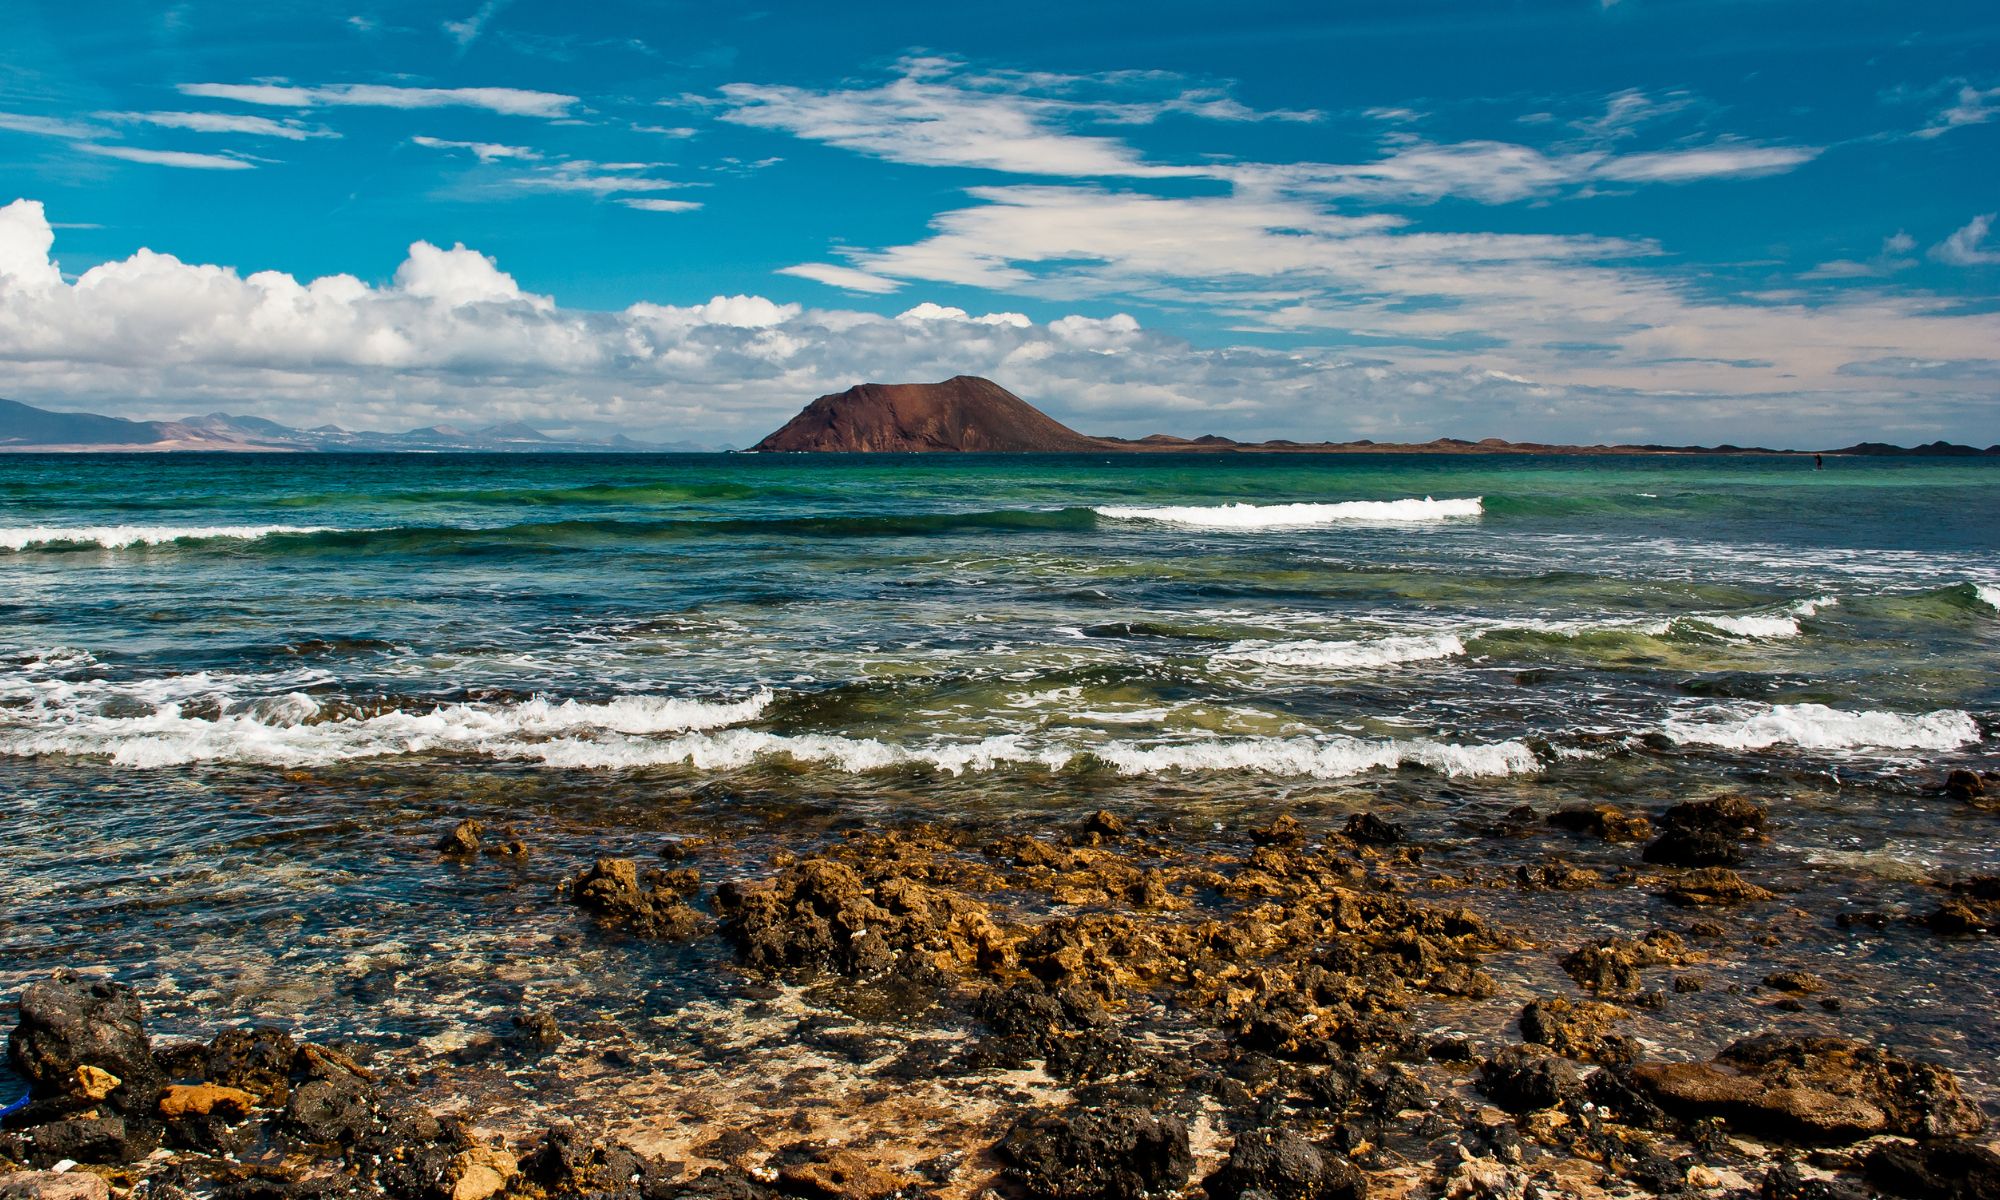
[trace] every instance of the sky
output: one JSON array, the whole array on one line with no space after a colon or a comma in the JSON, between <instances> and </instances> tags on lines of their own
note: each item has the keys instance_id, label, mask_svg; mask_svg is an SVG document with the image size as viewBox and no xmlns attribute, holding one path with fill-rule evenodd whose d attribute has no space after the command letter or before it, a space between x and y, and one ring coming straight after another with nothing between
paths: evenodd
<instances>
[{"instance_id":1,"label":"sky","mask_svg":"<svg viewBox=\"0 0 2000 1200\"><path fill-rule=\"evenodd\" d=\"M1008 5L592 3L13 2L0 46L0 395L48 407L161 418L217 411L369 429L527 421L549 432L748 445L817 395L854 385L984 374L1087 433L1396 440L1442 437L1830 446L1857 440L2000 442L2000 7L1812 0L1456 0Z\"/></svg>"}]
</instances>

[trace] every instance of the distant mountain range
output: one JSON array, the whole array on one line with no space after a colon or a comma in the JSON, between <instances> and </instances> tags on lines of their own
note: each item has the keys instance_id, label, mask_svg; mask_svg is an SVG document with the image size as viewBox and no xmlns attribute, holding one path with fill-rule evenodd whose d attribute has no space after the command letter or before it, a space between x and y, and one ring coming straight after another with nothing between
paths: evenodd
<instances>
[{"instance_id":1,"label":"distant mountain range","mask_svg":"<svg viewBox=\"0 0 2000 1200\"><path fill-rule=\"evenodd\" d=\"M262 418L217 413L171 421L140 421L88 413L50 411L0 398L0 451L73 452L143 451L306 452L698 452L713 448L686 443L648 443L621 436L602 441L553 438L520 421L470 430L438 425L396 433L347 430L332 424L301 430Z\"/></svg>"},{"instance_id":2,"label":"distant mountain range","mask_svg":"<svg viewBox=\"0 0 2000 1200\"><path fill-rule=\"evenodd\" d=\"M1246 443L1215 435L1187 438L1161 433L1135 439L1086 435L1063 425L996 383L979 377L959 376L934 384L865 384L814 399L794 419L752 447L755 452L916 453L953 452L1004 453L1140 453L1541 454L1596 455L1692 454L1809 454L1814 452L1736 446L1598 445L1586 446L1447 438L1418 443L1264 441ZM1820 452L1836 455L1951 457L2000 456L2000 445L1982 449L1940 441L1909 449L1872 441Z\"/></svg>"}]
</instances>

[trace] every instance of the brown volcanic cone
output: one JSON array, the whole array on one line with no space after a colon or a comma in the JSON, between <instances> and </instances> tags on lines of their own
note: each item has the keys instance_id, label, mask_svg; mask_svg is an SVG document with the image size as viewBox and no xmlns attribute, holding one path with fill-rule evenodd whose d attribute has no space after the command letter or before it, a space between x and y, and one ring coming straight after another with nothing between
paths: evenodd
<instances>
[{"instance_id":1,"label":"brown volcanic cone","mask_svg":"<svg viewBox=\"0 0 2000 1200\"><path fill-rule=\"evenodd\" d=\"M1106 450L1106 444L1064 426L990 380L970 376L960 376L935 384L862 384L840 393L818 397L782 428L752 447L759 452L999 452L1057 453Z\"/></svg>"}]
</instances>

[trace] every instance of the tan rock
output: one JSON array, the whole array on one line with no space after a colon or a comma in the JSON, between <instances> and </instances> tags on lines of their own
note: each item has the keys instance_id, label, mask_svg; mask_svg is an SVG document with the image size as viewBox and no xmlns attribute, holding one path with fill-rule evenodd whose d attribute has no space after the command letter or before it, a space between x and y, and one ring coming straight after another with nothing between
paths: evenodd
<instances>
[{"instance_id":1,"label":"tan rock","mask_svg":"<svg viewBox=\"0 0 2000 1200\"><path fill-rule=\"evenodd\" d=\"M517 1170L517 1161L512 1155L496 1147L477 1146L456 1156L454 1163L455 1176L449 1200L487 1200L503 1191Z\"/></svg>"},{"instance_id":2,"label":"tan rock","mask_svg":"<svg viewBox=\"0 0 2000 1200\"><path fill-rule=\"evenodd\" d=\"M121 1078L107 1071L92 1065L84 1064L76 1068L75 1075L80 1095L92 1101L102 1101L123 1083Z\"/></svg>"},{"instance_id":3,"label":"tan rock","mask_svg":"<svg viewBox=\"0 0 2000 1200\"><path fill-rule=\"evenodd\" d=\"M217 1116L233 1120L248 1116L255 1102L255 1095L242 1089L207 1083L193 1085L170 1085L161 1096L159 1109L162 1116L169 1119L191 1116Z\"/></svg>"},{"instance_id":4,"label":"tan rock","mask_svg":"<svg viewBox=\"0 0 2000 1200\"><path fill-rule=\"evenodd\" d=\"M108 1200L109 1192L106 1182L101 1176L78 1170L66 1172L46 1171L26 1171L0 1176L0 1200Z\"/></svg>"},{"instance_id":5,"label":"tan rock","mask_svg":"<svg viewBox=\"0 0 2000 1200\"><path fill-rule=\"evenodd\" d=\"M912 1179L873 1162L851 1150L835 1149L817 1155L813 1161L784 1166L779 1173L779 1182L787 1192L833 1200L878 1200L913 1183Z\"/></svg>"}]
</instances>

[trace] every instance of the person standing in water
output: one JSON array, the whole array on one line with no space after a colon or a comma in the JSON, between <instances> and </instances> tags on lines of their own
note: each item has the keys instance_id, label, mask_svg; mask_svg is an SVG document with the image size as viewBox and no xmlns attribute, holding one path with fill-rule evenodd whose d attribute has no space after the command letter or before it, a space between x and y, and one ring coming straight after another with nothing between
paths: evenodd
<instances>
[{"instance_id":1,"label":"person standing in water","mask_svg":"<svg viewBox=\"0 0 2000 1200\"><path fill-rule=\"evenodd\" d=\"M1814 456L1815 464L1815 470L1823 470L1823 458L1822 454L1816 452Z\"/></svg>"}]
</instances>

